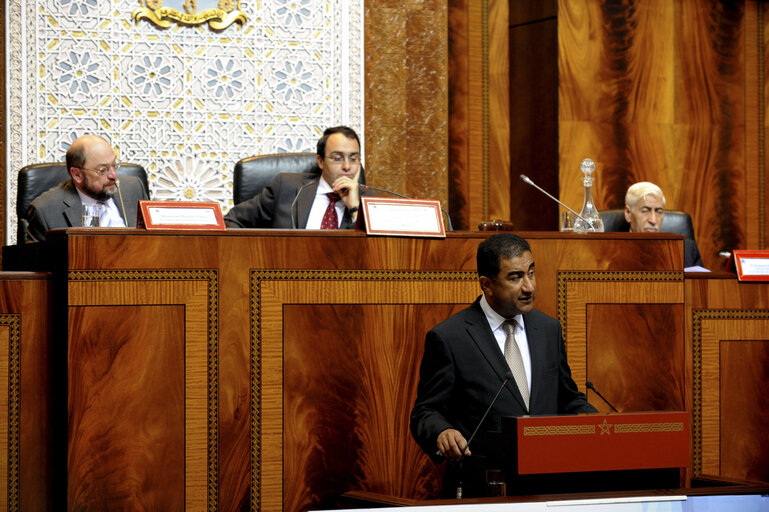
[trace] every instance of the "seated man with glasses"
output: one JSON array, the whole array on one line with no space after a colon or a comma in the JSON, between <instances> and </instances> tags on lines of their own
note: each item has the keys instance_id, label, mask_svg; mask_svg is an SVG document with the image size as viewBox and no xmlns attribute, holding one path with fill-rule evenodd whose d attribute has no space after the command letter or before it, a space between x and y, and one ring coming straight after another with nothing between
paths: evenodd
<instances>
[{"instance_id":1,"label":"seated man with glasses","mask_svg":"<svg viewBox=\"0 0 769 512\"><path fill-rule=\"evenodd\" d=\"M138 178L129 176L122 177L118 186L117 171L120 164L110 144L104 138L94 135L86 135L78 138L72 143L66 154L66 165L71 178L42 194L32 201L29 209L28 242L44 241L47 231L52 229L83 226L83 204L102 204L99 226L104 227L136 227L138 200L148 199L143 183ZM112 198L118 192L117 200Z\"/></svg>"},{"instance_id":2,"label":"seated man with glasses","mask_svg":"<svg viewBox=\"0 0 769 512\"><path fill-rule=\"evenodd\" d=\"M361 168L360 141L355 131L345 126L327 128L317 144L316 157L319 171L302 174L290 173L281 173L256 196L233 207L225 217L226 225L231 228L334 229L351 229L355 227L360 203L360 195L367 195L368 190L361 190L358 182Z\"/></svg>"}]
</instances>

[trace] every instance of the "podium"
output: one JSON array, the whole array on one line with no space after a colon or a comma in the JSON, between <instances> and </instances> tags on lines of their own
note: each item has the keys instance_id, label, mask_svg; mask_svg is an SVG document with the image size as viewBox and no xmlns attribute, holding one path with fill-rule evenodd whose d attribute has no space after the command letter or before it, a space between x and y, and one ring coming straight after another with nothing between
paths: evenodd
<instances>
[{"instance_id":1,"label":"podium","mask_svg":"<svg viewBox=\"0 0 769 512\"><path fill-rule=\"evenodd\" d=\"M505 417L501 420L501 432L490 433L490 441L501 448L487 460L487 469L495 467L504 470L508 495L572 492L588 492L672 488L686 488L691 467L689 414L684 412L646 412L639 413L597 414L569 416Z\"/></svg>"}]
</instances>

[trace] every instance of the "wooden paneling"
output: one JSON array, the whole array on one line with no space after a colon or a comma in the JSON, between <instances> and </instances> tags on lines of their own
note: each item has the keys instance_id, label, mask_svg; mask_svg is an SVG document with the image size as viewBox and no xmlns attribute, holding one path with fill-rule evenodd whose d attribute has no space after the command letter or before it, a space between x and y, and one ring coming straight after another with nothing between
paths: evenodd
<instances>
[{"instance_id":1,"label":"wooden paneling","mask_svg":"<svg viewBox=\"0 0 769 512\"><path fill-rule=\"evenodd\" d=\"M50 470L51 453L50 388L50 305L51 283L48 275L29 273L0 273L0 382L0 509L10 511L50 511L55 509L51 500L52 477Z\"/></svg>"},{"instance_id":2,"label":"wooden paneling","mask_svg":"<svg viewBox=\"0 0 769 512\"><path fill-rule=\"evenodd\" d=\"M686 348L693 368L692 383L693 448L695 453L695 473L711 474L734 478L769 481L769 445L766 434L769 429L769 420L765 390L769 382L769 287L764 283L740 283L733 278L686 279L687 340L691 340L691 346Z\"/></svg>"},{"instance_id":3,"label":"wooden paneling","mask_svg":"<svg viewBox=\"0 0 769 512\"><path fill-rule=\"evenodd\" d=\"M446 207L448 183L448 81L447 4L436 0L397 2L390 0L371 0L364 3L365 75L365 136L366 169L371 171L369 182L373 185L414 197L440 199Z\"/></svg>"},{"instance_id":4,"label":"wooden paneling","mask_svg":"<svg viewBox=\"0 0 769 512\"><path fill-rule=\"evenodd\" d=\"M685 403L684 329L683 320L683 273L650 272L618 273L608 272L580 273L560 272L559 277L559 317L564 325L567 350L575 383L585 391L584 382L590 379L599 391L621 412L630 412L656 410L683 410ZM591 401L602 413L611 411L598 397L589 396Z\"/></svg>"},{"instance_id":5,"label":"wooden paneling","mask_svg":"<svg viewBox=\"0 0 769 512\"><path fill-rule=\"evenodd\" d=\"M541 187L557 197L558 181L557 153L558 149L557 116L558 103L557 48L557 24L554 16L510 28L510 81L511 85L510 112L510 154L514 164L510 169L509 190L505 190L510 207L510 214L516 229L535 230L558 230L558 205L519 179L519 174L525 174Z\"/></svg>"},{"instance_id":6,"label":"wooden paneling","mask_svg":"<svg viewBox=\"0 0 769 512\"><path fill-rule=\"evenodd\" d=\"M210 331L217 304L212 299L213 276L204 273L170 272L103 272L73 273L69 283L68 412L70 434L68 442L68 504L70 510L79 510L86 504L102 509L122 508L129 505L144 509L169 510L205 510L210 493L217 488L216 452L211 453L210 444L217 445L216 398L217 379L216 337L211 338Z\"/></svg>"},{"instance_id":7,"label":"wooden paneling","mask_svg":"<svg viewBox=\"0 0 769 512\"><path fill-rule=\"evenodd\" d=\"M685 406L684 324L681 300L680 285L673 287L657 286L668 289L669 296L641 297L636 286L626 282L624 287L620 286L610 295L615 302L632 302L614 305L604 302L604 296L590 297L593 302L587 306L587 332L589 359L587 374L605 397L620 411L682 411ZM591 398L599 411L609 413L610 409L599 399Z\"/></svg>"},{"instance_id":8,"label":"wooden paneling","mask_svg":"<svg viewBox=\"0 0 769 512\"><path fill-rule=\"evenodd\" d=\"M719 2L655 0L633 3L561 0L558 5L559 69L559 173L561 200L575 208L582 204L579 162L589 156L597 162L597 181L593 190L598 209L622 207L627 186L637 181L653 181L663 188L669 209L685 210L692 215L697 240L706 267L719 267L718 251L743 248L758 241L757 210L751 207L766 201L765 190L758 182L756 96L745 96L756 92L757 21L755 2Z\"/></svg>"},{"instance_id":9,"label":"wooden paneling","mask_svg":"<svg viewBox=\"0 0 769 512\"><path fill-rule=\"evenodd\" d=\"M455 229L475 229L479 222L492 218L509 219L511 215L509 194L510 172L510 125L509 42L508 19L509 2L505 0L487 0L475 1L449 0L449 7L449 116L450 178L449 185L450 209Z\"/></svg>"},{"instance_id":10,"label":"wooden paneling","mask_svg":"<svg viewBox=\"0 0 769 512\"><path fill-rule=\"evenodd\" d=\"M87 502L111 506L121 501L172 509L185 505L187 510L295 510L332 506L336 495L357 488L416 498L434 496L440 485L440 471L413 442L407 427L426 330L470 302L480 293L475 272L476 247L487 233L455 233L443 240L373 237L354 232L321 233L241 230L224 233L161 233L73 229L64 236L22 251L39 250L67 263L71 392L69 403L70 510ZM594 236L526 233L537 261L537 308L553 316L559 314L559 271L578 274L617 273L666 275L670 282L654 277L649 291L636 281L629 284L639 300L661 301L667 286L681 287L683 241L668 235L599 234ZM155 475L162 470L169 472L168 495L160 496ZM574 324L571 297L562 303L569 326ZM183 354L183 363L166 364L166 359ZM184 418L179 417L181 389L184 396Z\"/></svg>"}]
</instances>

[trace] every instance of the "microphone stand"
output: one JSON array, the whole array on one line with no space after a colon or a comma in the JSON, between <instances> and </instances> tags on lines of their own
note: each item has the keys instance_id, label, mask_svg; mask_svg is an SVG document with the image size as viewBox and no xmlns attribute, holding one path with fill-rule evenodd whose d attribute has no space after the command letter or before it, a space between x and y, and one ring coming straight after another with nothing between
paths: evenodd
<instances>
[{"instance_id":1,"label":"microphone stand","mask_svg":"<svg viewBox=\"0 0 769 512\"><path fill-rule=\"evenodd\" d=\"M458 460L458 479L456 493L456 498L461 499L463 494L462 487L462 462L465 456L470 443L472 442L489 413L492 407L493 407L502 391L506 386L508 381L514 378L511 372L508 371L505 375L505 379L478 423L474 431L471 435L464 448L462 449L460 457Z\"/></svg>"},{"instance_id":2,"label":"microphone stand","mask_svg":"<svg viewBox=\"0 0 769 512\"><path fill-rule=\"evenodd\" d=\"M532 186L550 198L557 203L565 208L571 212L577 217L582 220L588 225L594 233L595 229L592 223L584 217L550 194L546 191L537 185L529 178L525 175L521 174L520 177L524 182Z\"/></svg>"},{"instance_id":3,"label":"microphone stand","mask_svg":"<svg viewBox=\"0 0 769 512\"><path fill-rule=\"evenodd\" d=\"M592 381L586 381L586 387L596 393L613 411L618 413L619 412L593 385Z\"/></svg>"},{"instance_id":4,"label":"microphone stand","mask_svg":"<svg viewBox=\"0 0 769 512\"><path fill-rule=\"evenodd\" d=\"M306 183L299 188L293 201L290 208L291 219L292 225L292 229L297 229L297 221L295 211L298 199L304 189L312 184L312 180L311 182Z\"/></svg>"}]
</instances>

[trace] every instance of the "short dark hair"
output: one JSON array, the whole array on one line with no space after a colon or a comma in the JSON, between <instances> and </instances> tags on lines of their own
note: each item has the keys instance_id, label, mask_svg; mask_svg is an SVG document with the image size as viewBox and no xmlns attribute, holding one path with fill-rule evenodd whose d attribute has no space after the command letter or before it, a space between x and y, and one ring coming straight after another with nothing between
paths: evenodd
<instances>
[{"instance_id":1,"label":"short dark hair","mask_svg":"<svg viewBox=\"0 0 769 512\"><path fill-rule=\"evenodd\" d=\"M67 171L69 172L72 167L82 168L86 161L86 148L85 144L72 142L66 153L66 161Z\"/></svg>"},{"instance_id":2,"label":"short dark hair","mask_svg":"<svg viewBox=\"0 0 769 512\"><path fill-rule=\"evenodd\" d=\"M317 141L317 155L325 159L325 148L327 140L330 136L336 133L340 133L350 139L354 139L360 148L360 141L358 135L353 129L346 126L339 126L335 127L327 128L324 132L322 137Z\"/></svg>"},{"instance_id":3,"label":"short dark hair","mask_svg":"<svg viewBox=\"0 0 769 512\"><path fill-rule=\"evenodd\" d=\"M514 258L519 256L525 252L531 252L530 244L520 236L510 233L499 233L488 238L479 244L477 252L477 267L478 275L487 277L493 280L495 280L500 270L500 260L503 258Z\"/></svg>"}]
</instances>

